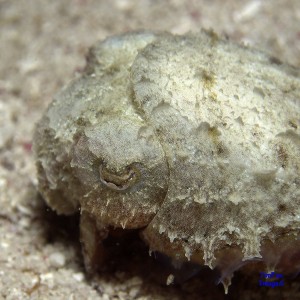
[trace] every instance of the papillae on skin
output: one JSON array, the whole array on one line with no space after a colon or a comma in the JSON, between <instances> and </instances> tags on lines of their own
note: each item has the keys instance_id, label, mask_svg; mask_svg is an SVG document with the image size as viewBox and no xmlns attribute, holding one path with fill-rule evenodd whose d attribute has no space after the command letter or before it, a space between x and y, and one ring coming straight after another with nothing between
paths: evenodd
<instances>
[{"instance_id":1,"label":"papillae on skin","mask_svg":"<svg viewBox=\"0 0 300 300\"><path fill-rule=\"evenodd\" d=\"M69 215L81 211L80 231L86 268L91 272L101 265L104 250L101 243L114 228L138 229L150 250L162 252L177 261L190 261L221 270L221 282L227 285L234 271L252 260L263 260L266 270L277 270L284 273L297 273L300 269L300 244L299 240L300 206L300 71L266 54L222 39L212 32L202 32L177 36L167 33L135 32L109 38L91 48L84 73L56 95L53 102L37 125L34 138L34 148L38 171L39 189L49 206L59 214Z\"/></svg>"}]
</instances>

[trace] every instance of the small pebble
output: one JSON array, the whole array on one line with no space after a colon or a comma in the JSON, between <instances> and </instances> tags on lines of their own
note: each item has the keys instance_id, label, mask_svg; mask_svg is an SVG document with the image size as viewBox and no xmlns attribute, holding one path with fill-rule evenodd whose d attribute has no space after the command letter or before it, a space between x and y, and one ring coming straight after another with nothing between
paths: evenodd
<instances>
[{"instance_id":1,"label":"small pebble","mask_svg":"<svg viewBox=\"0 0 300 300\"><path fill-rule=\"evenodd\" d=\"M65 257L62 253L58 252L54 252L56 253L52 253L49 257L49 261L52 267L58 268L64 266L66 261Z\"/></svg>"},{"instance_id":2,"label":"small pebble","mask_svg":"<svg viewBox=\"0 0 300 300\"><path fill-rule=\"evenodd\" d=\"M170 285L174 282L174 278L175 278L173 274L171 274L167 277L166 284L166 285Z\"/></svg>"},{"instance_id":3,"label":"small pebble","mask_svg":"<svg viewBox=\"0 0 300 300\"><path fill-rule=\"evenodd\" d=\"M84 277L83 273L80 272L78 273L73 274L73 277L76 281L81 282L83 281Z\"/></svg>"}]
</instances>

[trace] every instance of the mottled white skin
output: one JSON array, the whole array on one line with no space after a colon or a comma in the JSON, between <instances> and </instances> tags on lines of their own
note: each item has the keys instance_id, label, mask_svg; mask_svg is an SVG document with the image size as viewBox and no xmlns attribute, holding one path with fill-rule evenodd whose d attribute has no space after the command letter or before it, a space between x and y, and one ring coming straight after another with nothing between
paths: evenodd
<instances>
[{"instance_id":1,"label":"mottled white skin","mask_svg":"<svg viewBox=\"0 0 300 300\"><path fill-rule=\"evenodd\" d=\"M189 260L219 268L222 273L222 280L226 285L234 270L250 260L263 259L267 266L293 272L300 269L300 260L295 261L295 254L300 252L298 233L300 221L300 70L283 64L263 53L219 39L214 33L202 32L183 36L174 36L170 34L134 33L108 39L91 49L85 75L74 81L58 95L38 125L35 135L35 142L40 190L49 205L59 213L72 214L80 207L82 216L81 235L87 268L91 268L97 263L99 241L107 236L110 228L144 228L142 235L151 250L160 251L180 261Z\"/></svg>"}]
</instances>

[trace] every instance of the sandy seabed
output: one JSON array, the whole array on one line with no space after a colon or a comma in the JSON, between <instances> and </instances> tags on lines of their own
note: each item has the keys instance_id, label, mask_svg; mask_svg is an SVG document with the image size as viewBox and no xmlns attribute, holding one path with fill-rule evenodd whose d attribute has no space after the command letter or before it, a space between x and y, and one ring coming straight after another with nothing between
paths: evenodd
<instances>
[{"instance_id":1,"label":"sandy seabed","mask_svg":"<svg viewBox=\"0 0 300 300\"><path fill-rule=\"evenodd\" d=\"M142 273L135 265L144 263L151 270L151 261L143 255L143 249L134 256L125 253L124 258L111 266L92 281L87 279L84 271L78 238L77 218L56 217L44 204L36 189L37 184L34 162L31 147L34 124L38 120L56 92L74 77L80 73L85 64L85 55L89 47L97 41L110 35L138 29L163 30L181 34L190 31L197 31L203 28L211 28L219 34L264 50L284 61L300 67L300 0L197 0L184 1L176 0L161 1L155 0L115 0L111 1L81 0L0 0L0 274L0 299L186 299L300 299L300 278L285 278L284 287L259 287L259 272L250 269L235 274L228 296L224 296L223 287L215 284L202 274L179 286L167 286L156 281L154 263L151 277Z\"/></svg>"}]
</instances>

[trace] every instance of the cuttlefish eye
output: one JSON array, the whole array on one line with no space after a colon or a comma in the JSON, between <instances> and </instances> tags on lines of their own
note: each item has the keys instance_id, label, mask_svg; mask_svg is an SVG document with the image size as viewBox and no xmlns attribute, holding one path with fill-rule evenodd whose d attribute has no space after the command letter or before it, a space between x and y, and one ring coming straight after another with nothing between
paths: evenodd
<instances>
[{"instance_id":1,"label":"cuttlefish eye","mask_svg":"<svg viewBox=\"0 0 300 300\"><path fill-rule=\"evenodd\" d=\"M120 175L110 173L104 166L103 164L100 164L99 169L100 180L103 184L112 189L118 191L122 191L126 190L132 186L139 180L141 176L140 172L138 168L134 166L130 166L126 167L125 172Z\"/></svg>"},{"instance_id":2,"label":"cuttlefish eye","mask_svg":"<svg viewBox=\"0 0 300 300\"><path fill-rule=\"evenodd\" d=\"M112 118L105 122L86 129L81 135L73 150L74 154L71 166L76 170L77 177L84 190L84 194L80 201L82 210L86 210L107 223L116 226L120 226L126 222L131 228L148 224L155 214L166 195L168 180L168 169L164 151L152 129L141 122L123 118Z\"/></svg>"}]
</instances>

